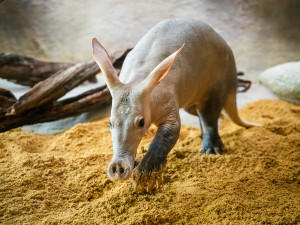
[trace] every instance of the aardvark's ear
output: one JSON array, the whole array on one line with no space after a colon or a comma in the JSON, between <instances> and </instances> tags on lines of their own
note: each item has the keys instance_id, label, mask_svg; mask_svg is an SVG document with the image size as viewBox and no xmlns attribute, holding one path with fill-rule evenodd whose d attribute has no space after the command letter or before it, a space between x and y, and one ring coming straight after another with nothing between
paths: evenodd
<instances>
[{"instance_id":1,"label":"aardvark's ear","mask_svg":"<svg viewBox=\"0 0 300 225\"><path fill-rule=\"evenodd\" d=\"M118 86L122 85L115 70L113 66L110 58L107 52L103 46L98 42L96 38L93 38L92 43L93 51L93 55L94 59L99 66L104 76L105 80L106 83L112 95L113 90L117 88Z\"/></svg>"},{"instance_id":2,"label":"aardvark's ear","mask_svg":"<svg viewBox=\"0 0 300 225\"><path fill-rule=\"evenodd\" d=\"M142 89L142 90L146 90L149 93L151 93L155 87L157 85L165 78L175 60L180 51L183 49L184 45L184 43L181 48L162 61L149 75L148 77L139 84Z\"/></svg>"}]
</instances>

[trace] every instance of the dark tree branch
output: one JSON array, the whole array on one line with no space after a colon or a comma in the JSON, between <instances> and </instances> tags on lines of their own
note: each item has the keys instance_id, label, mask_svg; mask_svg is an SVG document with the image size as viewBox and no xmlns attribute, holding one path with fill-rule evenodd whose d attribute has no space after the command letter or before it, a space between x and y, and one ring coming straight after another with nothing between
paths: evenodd
<instances>
[{"instance_id":1,"label":"dark tree branch","mask_svg":"<svg viewBox=\"0 0 300 225\"><path fill-rule=\"evenodd\" d=\"M43 81L41 81L37 84L17 101L9 91L0 89L0 98L10 98L6 105L5 103L0 104L0 132L6 131L10 129L25 125L52 121L72 116L80 115L81 113L91 111L97 108L106 106L111 104L111 96L106 86L106 85L83 93L77 96L59 101L55 101L86 80L91 78L101 70L95 62L89 62L83 64L69 65L64 69L58 71ZM128 53L131 49L117 52L111 56L112 61L115 68L119 72L125 58ZM0 63L0 70L6 66ZM38 62L34 61L36 66ZM29 59L25 57L28 61Z\"/></svg>"},{"instance_id":2,"label":"dark tree branch","mask_svg":"<svg viewBox=\"0 0 300 225\"><path fill-rule=\"evenodd\" d=\"M28 86L33 86L37 83L46 79L58 71L66 69L73 65L69 63L47 62L42 61L32 58L25 56L15 54L5 53L0 53L0 78L6 79L13 82L23 85Z\"/></svg>"},{"instance_id":3,"label":"dark tree branch","mask_svg":"<svg viewBox=\"0 0 300 225\"><path fill-rule=\"evenodd\" d=\"M10 129L25 125L52 121L72 116L77 116L84 112L89 112L95 109L107 106L107 105L111 104L111 96L109 90L105 87L107 86L103 86L84 93L78 96L66 99L59 102L50 103L38 108L34 108L25 112L21 113L17 115L13 115L7 116L0 118L0 132L6 131Z\"/></svg>"},{"instance_id":4,"label":"dark tree branch","mask_svg":"<svg viewBox=\"0 0 300 225\"><path fill-rule=\"evenodd\" d=\"M47 79L37 84L30 90L25 94L21 96L17 103L13 105L12 109L9 114L18 114L30 109L40 106L44 104L55 100L63 96L68 92L89 78L97 74L100 70L98 66L95 62L89 62L82 64L77 64L64 70L58 72Z\"/></svg>"},{"instance_id":5,"label":"dark tree branch","mask_svg":"<svg viewBox=\"0 0 300 225\"><path fill-rule=\"evenodd\" d=\"M49 102L54 101L63 96L68 92L80 84L96 75L100 70L97 64L93 61L87 63L81 64L76 64L63 70L61 70L45 80L38 83L32 89L22 96L20 98L16 104L14 104L11 110L8 115L18 114L28 110L34 108L41 106ZM112 55L112 61L113 65L117 68L121 68L123 62L126 56L130 50L120 51Z\"/></svg>"}]
</instances>

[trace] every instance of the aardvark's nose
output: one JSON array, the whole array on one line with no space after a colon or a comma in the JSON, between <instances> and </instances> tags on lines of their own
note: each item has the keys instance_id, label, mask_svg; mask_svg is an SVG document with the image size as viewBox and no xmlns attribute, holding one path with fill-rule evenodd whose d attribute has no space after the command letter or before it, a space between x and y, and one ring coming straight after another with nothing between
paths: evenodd
<instances>
[{"instance_id":1,"label":"aardvark's nose","mask_svg":"<svg viewBox=\"0 0 300 225\"><path fill-rule=\"evenodd\" d=\"M115 161L112 161L109 165L107 171L107 173L110 179L115 180L119 179L123 180L128 179L132 171L132 169L130 165L124 160L119 160Z\"/></svg>"}]
</instances>

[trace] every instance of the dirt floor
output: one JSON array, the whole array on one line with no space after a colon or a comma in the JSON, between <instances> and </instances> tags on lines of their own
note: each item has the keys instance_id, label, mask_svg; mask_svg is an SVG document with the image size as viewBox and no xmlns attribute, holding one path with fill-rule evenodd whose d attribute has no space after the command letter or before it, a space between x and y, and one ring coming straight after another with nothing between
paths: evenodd
<instances>
[{"instance_id":1,"label":"dirt floor","mask_svg":"<svg viewBox=\"0 0 300 225\"><path fill-rule=\"evenodd\" d=\"M261 100L246 106L240 110L241 117L249 121L263 124L263 126L247 129L239 127L226 120L221 124L220 133L227 151L223 156L201 155L198 150L201 144L200 131L194 128L183 126L181 132L180 139L169 155L162 189L152 194L136 194L132 192L131 181L111 183L106 174L106 168L112 156L112 147L107 119L78 125L63 133L55 135L34 135L23 132L18 129L0 134L0 224L162 224L296 224L300 222L300 106L277 100ZM155 132L155 128L151 127L138 150L138 158L142 157Z\"/></svg>"}]
</instances>

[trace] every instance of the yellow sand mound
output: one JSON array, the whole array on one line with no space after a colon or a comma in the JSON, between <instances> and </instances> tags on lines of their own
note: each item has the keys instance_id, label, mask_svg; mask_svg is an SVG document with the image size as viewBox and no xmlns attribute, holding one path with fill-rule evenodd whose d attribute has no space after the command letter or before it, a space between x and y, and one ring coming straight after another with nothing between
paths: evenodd
<instances>
[{"instance_id":1,"label":"yellow sand mound","mask_svg":"<svg viewBox=\"0 0 300 225\"><path fill-rule=\"evenodd\" d=\"M241 117L249 121L264 125L246 130L233 124L227 120L223 121L220 131L226 150L223 156L201 155L198 150L201 144L200 133L198 129L183 126L179 140L169 156L162 189L154 194L133 194L131 188L131 181L111 183L106 174L106 168L112 156L112 145L107 119L84 124L80 124L65 132L57 135L34 135L23 132L18 129L0 134L0 223L5 224L152 224L170 223L207 224L257 224L276 223L287 224L300 222L300 106L277 100L262 100L245 106L240 112ZM138 150L138 158L142 157L155 132L155 128L151 127Z\"/></svg>"}]
</instances>

